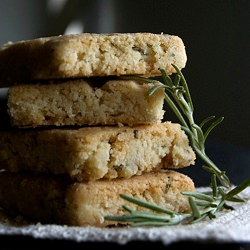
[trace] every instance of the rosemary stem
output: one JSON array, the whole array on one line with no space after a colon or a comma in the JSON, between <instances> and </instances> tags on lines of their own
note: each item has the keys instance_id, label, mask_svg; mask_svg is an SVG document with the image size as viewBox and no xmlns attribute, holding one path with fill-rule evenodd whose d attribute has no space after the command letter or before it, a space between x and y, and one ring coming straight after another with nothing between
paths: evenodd
<instances>
[{"instance_id":1,"label":"rosemary stem","mask_svg":"<svg viewBox=\"0 0 250 250\"><path fill-rule=\"evenodd\" d=\"M204 151L202 151L195 146L195 150L197 154L208 166L214 170L214 172L220 181L222 185L226 187L231 187L230 182L223 172L219 169L211 159L206 155Z\"/></svg>"},{"instance_id":2,"label":"rosemary stem","mask_svg":"<svg viewBox=\"0 0 250 250\"><path fill-rule=\"evenodd\" d=\"M188 117L189 123L194 136L198 142L198 138L197 131L194 126L195 124L193 117L193 112L190 111Z\"/></svg>"},{"instance_id":3,"label":"rosemary stem","mask_svg":"<svg viewBox=\"0 0 250 250\"><path fill-rule=\"evenodd\" d=\"M165 88L165 101L172 110L179 120L182 128L186 133L190 140L190 143L196 154L205 164L203 167L207 172L212 173L212 179L210 185L212 191L208 193L188 192L183 191L182 193L189 196L189 203L192 211L185 214L172 211L127 195L125 194L121 194L122 198L136 205L146 209L150 209L152 212L146 212L133 210L124 205L123 208L129 213L119 216L106 216L105 219L115 221L126 222L131 226L165 226L188 223L190 224L198 222L206 218L212 219L217 217L214 215L222 209L230 209L234 208L226 204L226 201L237 202L245 201L237 196L241 191L250 186L250 178L235 188L226 193L223 188L217 186L216 178L218 178L222 185L230 190L232 186L228 177L226 176L225 171L221 171L209 157L205 154L205 142L207 137L211 130L221 122L224 118L221 118L211 124L205 132L203 132L203 126L213 119L213 116L209 117L202 122L200 126L195 123L193 115L194 109L186 80L180 70L174 65L173 65L177 73L174 83L162 68L160 70L162 74L163 82L161 85L155 86L148 92L149 97L156 91L161 88ZM144 81L149 83L156 82L153 80L139 77L130 76L121 78L126 79L130 79ZM154 212L160 212L160 214Z\"/></svg>"},{"instance_id":4,"label":"rosemary stem","mask_svg":"<svg viewBox=\"0 0 250 250\"><path fill-rule=\"evenodd\" d=\"M185 127L189 127L188 126L185 120L181 114L179 110L171 99L166 93L165 95L165 99L168 104L175 114L179 120L181 124Z\"/></svg>"}]
</instances>

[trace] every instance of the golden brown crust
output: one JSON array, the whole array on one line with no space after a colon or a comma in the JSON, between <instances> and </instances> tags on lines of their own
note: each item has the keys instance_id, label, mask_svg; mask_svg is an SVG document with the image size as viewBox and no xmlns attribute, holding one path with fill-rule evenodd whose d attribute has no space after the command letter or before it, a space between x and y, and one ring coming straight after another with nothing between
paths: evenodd
<instances>
[{"instance_id":1,"label":"golden brown crust","mask_svg":"<svg viewBox=\"0 0 250 250\"><path fill-rule=\"evenodd\" d=\"M127 126L110 126L94 127L72 128L44 129L21 129L5 131L1 131L0 136L0 168L16 172L27 170L35 173L48 172L56 174L68 174L72 179L83 180L95 180L103 178L111 179L121 177L129 178L134 175L138 175L165 167L168 168L181 168L194 164L195 158L195 153L189 145L188 139L185 133L181 129L179 124L168 122L156 124L135 126L131 127Z\"/></svg>"},{"instance_id":2,"label":"golden brown crust","mask_svg":"<svg viewBox=\"0 0 250 250\"><path fill-rule=\"evenodd\" d=\"M12 174L5 171L0 174L0 206L10 212L31 219L35 222L63 224L74 226L90 226L103 227L116 224L115 222L105 220L104 217L110 215L114 216L123 214L125 212L121 206L125 204L134 209L141 209L119 197L120 194L125 194L154 203L164 208L170 209L177 212L187 212L191 210L188 201L187 196L181 194L181 191L194 191L195 187L193 181L187 176L174 171L160 171L156 173L150 173L126 179L102 180L92 182L78 183L71 183L63 177L50 175L46 176L42 175L35 176L26 174Z\"/></svg>"},{"instance_id":3,"label":"golden brown crust","mask_svg":"<svg viewBox=\"0 0 250 250\"><path fill-rule=\"evenodd\" d=\"M38 83L34 84L23 84L10 87L8 93L8 112L12 126L23 127L32 127L53 125L57 126L70 125L108 125L127 124L131 125L136 124L146 124L159 123L163 118L164 112L163 108L164 98L164 90L160 89L150 97L147 93L150 89L157 84L128 80L111 80L99 78L95 79L87 79L69 80L62 82L51 82L47 84Z\"/></svg>"},{"instance_id":4,"label":"golden brown crust","mask_svg":"<svg viewBox=\"0 0 250 250\"><path fill-rule=\"evenodd\" d=\"M123 33L101 34L81 33L83 34L67 35L39 38L32 40L21 41L4 45L0 50L0 85L9 85L20 82L27 82L35 80L40 80L99 76L124 75L141 75L147 77L160 75L159 68L164 68L169 75L176 71L171 64L177 65L181 69L185 67L187 59L185 48L182 40L177 36L165 34L141 33Z\"/></svg>"}]
</instances>

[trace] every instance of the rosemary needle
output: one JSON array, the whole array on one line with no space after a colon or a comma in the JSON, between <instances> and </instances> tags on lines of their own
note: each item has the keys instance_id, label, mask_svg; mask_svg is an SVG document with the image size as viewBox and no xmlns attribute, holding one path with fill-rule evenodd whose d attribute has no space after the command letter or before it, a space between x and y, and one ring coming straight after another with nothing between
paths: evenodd
<instances>
[{"instance_id":1,"label":"rosemary needle","mask_svg":"<svg viewBox=\"0 0 250 250\"><path fill-rule=\"evenodd\" d=\"M217 176L223 186L230 187L231 183L228 177L225 172L220 170L216 165L207 155L205 151L205 143L208 136L211 131L218 125L222 122L224 118L222 117L214 121L208 125L215 117L211 116L202 121L200 125L196 124L193 117L194 109L191 97L187 83L185 78L182 73L177 66L173 65L176 70L176 76L174 80L169 77L163 69L159 69L161 73L162 77L163 83L158 81L154 79L132 76L123 76L122 79L127 79L138 80L150 83L155 82L159 83L150 89L148 93L149 96L153 95L158 89L163 88L165 89L165 100L169 106L175 114L179 120L183 130L184 130L189 138L192 147L196 153L203 161L206 165L203 169ZM204 132L202 130L205 126L209 126Z\"/></svg>"},{"instance_id":2,"label":"rosemary needle","mask_svg":"<svg viewBox=\"0 0 250 250\"><path fill-rule=\"evenodd\" d=\"M105 219L108 220L124 222L132 226L163 226L187 223L195 223L207 218L211 219L216 218L216 213L223 209L234 209L226 202L245 202L237 195L250 186L250 178L239 185L232 189L232 185L225 171L221 171L217 165L209 158L205 151L205 142L210 132L224 120L223 116L216 120L214 116L211 116L202 121L199 125L195 122L193 117L194 109L191 97L186 80L182 73L175 64L172 65L177 72L174 80L166 74L165 70L159 69L161 73L163 83L154 79L132 76L122 76L123 79L139 80L149 83L157 82L160 83L150 89L148 93L149 96L153 95L158 89L165 88L165 100L170 108L171 108L179 120L183 130L184 130L189 138L191 146L204 163L203 169L212 174L210 186L212 191L208 193L190 192L181 192L188 197L189 202L192 212L183 214L174 212L124 194L119 195L124 199L146 209L151 210L151 212L139 211L133 210L124 205L123 208L128 212L120 216L106 216ZM220 182L221 186L216 185L218 179ZM208 129L204 130L205 126Z\"/></svg>"}]
</instances>

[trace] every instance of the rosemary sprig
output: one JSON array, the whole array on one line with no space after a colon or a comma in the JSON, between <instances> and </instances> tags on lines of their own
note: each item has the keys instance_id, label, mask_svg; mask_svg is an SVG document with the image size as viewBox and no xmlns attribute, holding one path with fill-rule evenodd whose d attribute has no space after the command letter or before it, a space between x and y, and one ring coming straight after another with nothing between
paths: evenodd
<instances>
[{"instance_id":1,"label":"rosemary sprig","mask_svg":"<svg viewBox=\"0 0 250 250\"><path fill-rule=\"evenodd\" d=\"M158 81L154 79L132 76L124 76L121 78L127 79L138 80L150 83L156 82L160 83L150 89L148 93L149 96L153 95L158 89L165 88L165 100L169 106L175 114L179 120L183 130L185 131L189 138L192 147L196 153L202 160L206 165L203 169L217 176L223 186L230 187L231 183L228 177L225 172L220 170L216 165L207 155L205 151L205 143L208 136L211 131L218 125L223 121L224 117L221 117L208 125L208 123L212 121L216 117L211 116L202 121L199 125L195 123L193 115L194 109L191 97L187 83L185 78L181 72L176 65L173 65L176 71L176 75L173 81L170 76L166 74L165 70L159 69L161 73L162 77L163 83ZM207 125L208 127L203 133L203 128Z\"/></svg>"},{"instance_id":2,"label":"rosemary sprig","mask_svg":"<svg viewBox=\"0 0 250 250\"><path fill-rule=\"evenodd\" d=\"M153 212L140 211L134 210L125 205L122 207L128 212L120 216L106 216L105 219L107 220L126 223L133 227L137 227L152 226L157 227L164 226L168 226L180 224L193 224L203 220L206 218L212 219L216 218L216 213L224 209L228 209L233 210L234 208L226 203L229 202L245 202L245 200L236 196L250 185L250 179L248 179L230 191L226 193L225 191L225 187L217 186L215 173L213 174L211 180L211 185L212 191L208 193L191 192L187 192L183 191L182 194L188 196L190 206L192 211L189 213L178 213L141 200L121 193L120 197L143 208L151 210Z\"/></svg>"},{"instance_id":3,"label":"rosemary sprig","mask_svg":"<svg viewBox=\"0 0 250 250\"><path fill-rule=\"evenodd\" d=\"M215 127L222 122L224 118L222 117L212 122L216 117L211 116L201 122L199 125L195 123L193 116L194 109L187 83L182 73L176 65L172 65L176 71L176 76L173 82L163 69L159 69L162 75L163 83L153 79L133 76L122 76L123 79L139 80L150 83L156 82L160 83L150 89L148 93L149 96L153 95L158 89L165 88L165 100L169 106L173 111L179 120L183 130L184 130L189 138L192 147L196 153L203 161L206 165L202 169L212 174L210 186L212 191L208 193L190 192L182 192L183 195L187 195L191 209L191 213L177 213L150 203L143 201L121 193L120 197L140 207L151 210L153 212L138 211L131 209L127 206L122 207L128 212L120 216L106 216L105 219L120 222L125 222L132 226L163 226L190 223L194 223L202 220L207 217L211 219L215 218L217 212L223 209L234 209L225 202L244 202L245 200L238 197L238 194L250 186L250 178L239 185L232 189L232 185L225 171L221 171L216 165L208 156L205 151L205 143L208 136ZM217 186L217 178L220 182L221 186ZM204 132L203 130L206 125L207 128Z\"/></svg>"}]
</instances>

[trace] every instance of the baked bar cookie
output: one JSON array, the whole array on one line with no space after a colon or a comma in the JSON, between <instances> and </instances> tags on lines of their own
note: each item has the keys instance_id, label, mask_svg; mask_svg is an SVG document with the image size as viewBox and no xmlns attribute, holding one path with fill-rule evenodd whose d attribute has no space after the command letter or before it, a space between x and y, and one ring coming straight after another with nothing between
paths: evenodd
<instances>
[{"instance_id":1,"label":"baked bar cookie","mask_svg":"<svg viewBox=\"0 0 250 250\"><path fill-rule=\"evenodd\" d=\"M18 41L14 43L10 42L2 46L0 50L0 85L6 85L25 81L70 78L100 76L139 75L147 77L160 75L159 68L165 69L168 75L172 74L175 70L172 66L173 63L181 69L185 67L187 59L185 48L182 39L177 36L165 34L141 33L115 33L107 34L83 33L82 34L66 35L39 38L31 40Z\"/></svg>"},{"instance_id":2,"label":"baked bar cookie","mask_svg":"<svg viewBox=\"0 0 250 250\"><path fill-rule=\"evenodd\" d=\"M194 163L195 159L195 153L189 145L188 138L178 123L165 122L159 124L131 126L101 126L76 128L32 129L18 129L14 130L0 131L0 168L9 170L13 172L27 171L38 173L68 174L73 180L84 181L95 180L104 178L108 179L121 178L119 177L129 178L134 175L138 175L162 168L179 168L186 167Z\"/></svg>"},{"instance_id":3,"label":"baked bar cookie","mask_svg":"<svg viewBox=\"0 0 250 250\"><path fill-rule=\"evenodd\" d=\"M144 83L139 81L123 80L109 80L100 78L85 79L68 80L64 82L45 84L31 84L11 86L8 92L8 97L7 101L10 120L12 126L23 127L31 126L32 127L53 125L57 126L68 125L105 125L130 124L128 125L159 123L163 118L164 112L163 108L164 100L164 90L160 89L151 96L147 96L148 90L158 83Z\"/></svg>"},{"instance_id":4,"label":"baked bar cookie","mask_svg":"<svg viewBox=\"0 0 250 250\"><path fill-rule=\"evenodd\" d=\"M190 208L187 196L181 194L182 191L194 191L195 188L192 179L185 175L174 171L162 171L154 173L148 173L141 176L137 176L127 179L103 180L79 183L69 181L65 176L43 175L33 175L21 173L12 173L5 171L0 172L0 206L8 212L16 216L18 215L31 220L35 223L50 223L74 226L96 226L94 227L116 226L117 222L105 220L105 216L117 216L124 213L122 206L126 205L133 209L142 210L142 208L137 206L122 199L119 195L126 194L158 205L163 208L170 209L177 212L189 212Z\"/></svg>"}]
</instances>

